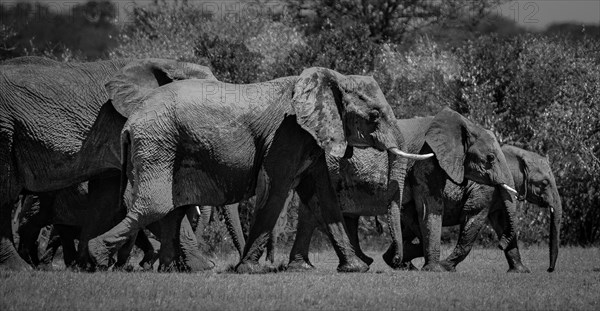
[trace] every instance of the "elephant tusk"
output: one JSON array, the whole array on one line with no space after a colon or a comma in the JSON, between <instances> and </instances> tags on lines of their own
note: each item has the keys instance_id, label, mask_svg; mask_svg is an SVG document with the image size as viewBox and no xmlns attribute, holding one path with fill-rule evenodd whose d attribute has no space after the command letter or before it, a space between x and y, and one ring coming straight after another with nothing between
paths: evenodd
<instances>
[{"instance_id":1,"label":"elephant tusk","mask_svg":"<svg viewBox=\"0 0 600 311\"><path fill-rule=\"evenodd\" d=\"M201 215L201 213L200 209L198 205L195 206L197 214L200 215Z\"/></svg>"},{"instance_id":2,"label":"elephant tusk","mask_svg":"<svg viewBox=\"0 0 600 311\"><path fill-rule=\"evenodd\" d=\"M417 160L424 160L432 157L435 155L432 153L426 154L420 155L422 154L415 154L407 153L395 147L391 148L387 150L399 156L410 159Z\"/></svg>"},{"instance_id":3,"label":"elephant tusk","mask_svg":"<svg viewBox=\"0 0 600 311\"><path fill-rule=\"evenodd\" d=\"M502 187L506 190L515 194L516 195L518 195L518 192L516 190L505 184L501 184Z\"/></svg>"},{"instance_id":4,"label":"elephant tusk","mask_svg":"<svg viewBox=\"0 0 600 311\"><path fill-rule=\"evenodd\" d=\"M552 207L550 207L550 210L553 215L554 213L554 208Z\"/></svg>"}]
</instances>

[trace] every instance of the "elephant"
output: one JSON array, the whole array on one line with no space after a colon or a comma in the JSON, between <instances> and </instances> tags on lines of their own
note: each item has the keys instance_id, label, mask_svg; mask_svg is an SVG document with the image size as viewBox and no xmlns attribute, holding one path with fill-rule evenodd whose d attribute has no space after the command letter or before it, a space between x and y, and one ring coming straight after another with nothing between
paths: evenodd
<instances>
[{"instance_id":1,"label":"elephant","mask_svg":"<svg viewBox=\"0 0 600 311\"><path fill-rule=\"evenodd\" d=\"M484 184L498 186L500 190L498 208L507 217L502 229L500 246L508 254L518 254L515 227L515 203L510 193L515 191L507 162L494 135L451 109L445 108L434 116L421 118L397 120L398 133L403 133L408 152L434 153L436 157L426 160L408 162L401 173L407 177L402 193L398 187L389 187L388 177L391 163L387 154L372 150L356 151L352 159L327 158L329 176L340 202L350 239L359 257L369 264L373 261L359 249L357 228L359 216L374 216L386 213L390 216L390 224L400 222L400 209L393 206L401 199L401 206L414 202L418 216L418 226L423 234L423 250L426 255L423 270L443 271L440 261L441 220L442 202L456 197L456 193L446 192L446 188L469 184ZM297 188L302 204L299 211L297 235L290 254L288 269L313 269L308 257L310 238L316 226L324 221L320 215L311 211L318 210L319 201L313 197L314 184L308 175ZM383 257L386 263L394 268L401 268L403 264L402 233L392 230L392 236L398 235ZM405 222L402 215L402 229ZM520 269L523 265L514 267Z\"/></svg>"},{"instance_id":2,"label":"elephant","mask_svg":"<svg viewBox=\"0 0 600 311\"><path fill-rule=\"evenodd\" d=\"M502 211L500 194L501 188L469 183L465 186L454 186L452 190L463 194L444 201L443 226L460 225L460 229L458 243L452 252L441 264L447 271L455 271L457 265L467 257L476 238L487 217L497 233L502 232L502 225L505 221ZM560 241L560 231L562 215L562 204L554 176L551 169L549 159L536 153L532 152L510 145L503 145L502 150L506 159L518 193L518 200L530 202L544 208L549 208L551 212L549 250L549 265L548 272L553 272L555 269ZM420 237L419 228L411 225L418 222L414 205L406 205L403 209L403 222L408 224L402 228L407 230L407 243L413 236ZM422 256L422 249L419 244L406 243L403 260L406 267L410 267L409 262L414 258ZM517 253L506 253L506 257L510 267L519 266L520 259Z\"/></svg>"},{"instance_id":3,"label":"elephant","mask_svg":"<svg viewBox=\"0 0 600 311\"><path fill-rule=\"evenodd\" d=\"M27 195L23 198L18 216L19 254L35 268L44 268L51 263L58 248L63 245L63 259L67 268L75 265L76 249L74 241L79 239L81 228L85 223L85 218L89 216L89 208L87 181L75 186L38 195ZM236 204L222 207L226 225L235 247L241 255L244 245L244 240ZM217 208L209 206L198 207L191 206L187 209L186 214L198 239L199 243L203 243L202 233ZM157 253L143 230L140 230L134 244L143 251L144 256L138 265L144 270L150 270L157 257ZM41 259L38 255L38 237L42 228L49 225L53 226L48 244ZM122 258L118 258L114 268L121 269L125 268L129 254L122 254Z\"/></svg>"},{"instance_id":4,"label":"elephant","mask_svg":"<svg viewBox=\"0 0 600 311\"><path fill-rule=\"evenodd\" d=\"M43 268L51 263L59 246L63 246L63 259L66 267L73 267L76 263L76 251L75 240L79 239L81 229L90 213L89 209L87 181L71 187L51 192L47 192L37 195L27 195L23 198L18 216L18 232L19 236L18 251L23 259L36 268ZM143 251L144 256L139 265L146 270L151 268L156 256L156 252L142 229L136 239L135 244ZM41 259L38 255L38 237L42 228L52 224L52 229L48 244ZM122 267L126 264L127 256L118 259L116 267Z\"/></svg>"},{"instance_id":5,"label":"elephant","mask_svg":"<svg viewBox=\"0 0 600 311\"><path fill-rule=\"evenodd\" d=\"M395 116L377 83L371 76L346 76L329 69L315 67L306 69L299 75L254 84L238 85L206 80L186 80L165 85L142 97L130 83L136 73L123 72L106 84L114 107L128 120L121 133L123 174L133 190L133 203L124 220L104 234L90 240L88 244L90 255L97 265L106 266L111 255L141 228L158 220L164 229L159 255L160 271L182 270L173 260L179 252L177 242L183 212L179 207L187 205L219 205L235 203L256 194L256 212L242 258L234 270L239 273L263 272L263 267L258 263L264 247L282 209L290 189L294 188L301 175L310 170L319 185L317 191L323 206L323 216L327 222L327 232L339 257L338 272L365 272L369 267L356 256L346 234L341 213L326 173L325 153L339 157L352 155L353 147L364 148L372 147L398 156L419 159L433 156L410 154L401 151L401 135L393 125Z\"/></svg>"},{"instance_id":6,"label":"elephant","mask_svg":"<svg viewBox=\"0 0 600 311\"><path fill-rule=\"evenodd\" d=\"M111 228L118 220L119 191L121 162L120 157L120 134L126 119L112 107L104 84L122 69L136 72L139 78L134 82L141 93L176 80L192 78L215 79L207 67L194 64L161 59L130 59L77 63L62 63L39 57L22 57L0 63L0 139L0 270L27 270L31 268L18 254L14 246L10 222L12 209L21 192L40 193L62 189L88 180L91 211L80 237L83 242L79 252L80 262L87 262L87 241ZM106 203L109 199L115 202Z\"/></svg>"}]
</instances>

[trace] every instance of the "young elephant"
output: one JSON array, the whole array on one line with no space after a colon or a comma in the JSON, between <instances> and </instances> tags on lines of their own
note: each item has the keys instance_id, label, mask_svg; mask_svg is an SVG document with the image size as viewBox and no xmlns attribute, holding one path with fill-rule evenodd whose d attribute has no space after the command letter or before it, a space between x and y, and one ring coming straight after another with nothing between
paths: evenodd
<instances>
[{"instance_id":1,"label":"young elephant","mask_svg":"<svg viewBox=\"0 0 600 311\"><path fill-rule=\"evenodd\" d=\"M29 194L24 196L18 216L19 255L34 267L50 265L59 246L63 246L63 259L66 267L70 267L76 264L77 251L74 240L79 240L82 228L86 223L86 218L90 217L90 205L88 197L88 183L84 182L75 186L56 191L37 194ZM145 269L150 269L156 256L155 251L144 232L140 231L134 243L144 252L144 256L139 265ZM38 237L42 228L49 225L53 226L52 234L49 240L55 240L47 245L41 260L38 255ZM125 265L127 258L118 258L117 267Z\"/></svg>"},{"instance_id":2,"label":"young elephant","mask_svg":"<svg viewBox=\"0 0 600 311\"><path fill-rule=\"evenodd\" d=\"M371 216L387 213L388 205L393 205L401 198L403 203L414 201L418 203L419 226L424 234L424 250L426 254L425 270L441 271L445 269L439 263L442 202L448 194L444 191L447 184L462 184L470 181L502 187L501 211L508 216L502 229L501 246L506 252L518 252L514 224L515 204L509 192L513 186L513 182L509 174L506 160L494 136L483 128L449 109L444 109L434 117L401 120L397 120L396 125L404 137L408 152L435 152L435 158L407 164L402 174L407 174L407 181L404 185L404 194L399 187L390 187L387 180L392 163L386 154L369 150L358 152L350 159L328 158L329 174L334 188L340 201L351 240L360 257L368 263L373 262L359 249L357 233L358 215ZM299 213L299 223L295 242L290 255L289 267L305 269L313 267L308 260L308 251L311 235L318 222L322 222L320 215L311 213L302 206ZM296 189L304 205L314 206L319 203L313 197L314 186L308 175ZM385 261L394 268L400 268L402 264L402 234L384 256ZM400 215L398 210L391 214L390 224L399 222Z\"/></svg>"},{"instance_id":3,"label":"young elephant","mask_svg":"<svg viewBox=\"0 0 600 311\"><path fill-rule=\"evenodd\" d=\"M18 228L19 240L18 251L23 259L37 269L50 265L59 246L63 246L63 259L66 267L71 267L76 264L76 257L77 249L75 245L75 240L79 240L81 229L86 224L85 219L90 216L90 205L88 197L88 183L84 182L75 186L56 191L37 194L29 194L24 196L21 202L18 217ZM242 254L244 242L236 203L219 208L223 211L226 225L236 249ZM199 207L191 206L187 208L186 214L196 234L199 243L204 244L202 233L206 227L215 208L210 206ZM151 270L153 264L157 258L157 253L143 230L140 230L134 244L143 251L144 256L138 264L145 270ZM41 259L38 254L38 238L42 228L49 225L53 226L48 244ZM129 256L129 252L121 252L117 258L115 269L124 268ZM149 225L150 229L156 236L160 236L160 228L155 225Z\"/></svg>"},{"instance_id":4,"label":"young elephant","mask_svg":"<svg viewBox=\"0 0 600 311\"><path fill-rule=\"evenodd\" d=\"M453 185L444 190L448 193L456 193L460 195L447 195L444 200L443 225L447 226L460 225L459 241L453 251L441 264L448 270L453 272L457 265L467 257L487 217L499 236L506 221L506 215L503 211L502 202L500 193L502 189L469 182L466 186ZM554 271L558 255L558 249L560 241L560 230L562 214L562 204L548 158L510 145L503 145L502 150L506 159L517 190L519 194L519 200L526 200L543 208L550 208L551 213L549 249L550 259L548 272ZM403 211L403 226L407 237L404 249L404 261L406 265L414 258L423 256L422 247L418 244L411 244L412 237L421 235L418 226L413 226L418 222L414 204L406 204ZM506 257L511 269L521 268L519 254L515 252L506 252Z\"/></svg>"},{"instance_id":5,"label":"young elephant","mask_svg":"<svg viewBox=\"0 0 600 311\"><path fill-rule=\"evenodd\" d=\"M133 188L133 204L124 220L111 230L89 242L89 253L98 265L107 265L110 255L141 228L154 221L159 221L163 229L159 254L160 270L167 271L177 267L173 261L178 251L179 230L183 213L178 207L188 205L221 205L236 202L257 194L255 218L243 256L236 268L237 272L251 272L261 269L258 260L285 202L289 190L296 185L301 175L310 168L315 174L328 233L340 259L339 271L365 271L369 268L355 254L346 234L341 213L326 172L325 154L341 157L349 153L352 147L371 147L408 156L399 150L398 131L393 125L395 117L380 88L372 77L346 76L325 68L308 68L299 76L282 78L264 83L237 85L205 80L191 80L176 82L157 89L142 98L130 84L131 73L125 72L106 85L115 108L129 119L122 133L123 169ZM130 106L139 107L131 112Z\"/></svg>"},{"instance_id":6,"label":"young elephant","mask_svg":"<svg viewBox=\"0 0 600 311\"><path fill-rule=\"evenodd\" d=\"M162 59L131 59L78 63L63 63L39 57L23 57L1 62L0 67L0 270L27 270L31 268L18 254L13 244L11 222L11 213L19 196L24 190L39 193L58 190L89 180L90 207L91 211L80 237L83 242L80 253L81 264L86 264L87 240L104 232L112 227L119 200L120 140L120 133L126 119L113 108L104 85L124 67L137 72L138 77L134 82L140 90L147 90L178 80L192 78L215 79L208 68L194 64ZM104 205L108 197L115 203Z\"/></svg>"}]
</instances>

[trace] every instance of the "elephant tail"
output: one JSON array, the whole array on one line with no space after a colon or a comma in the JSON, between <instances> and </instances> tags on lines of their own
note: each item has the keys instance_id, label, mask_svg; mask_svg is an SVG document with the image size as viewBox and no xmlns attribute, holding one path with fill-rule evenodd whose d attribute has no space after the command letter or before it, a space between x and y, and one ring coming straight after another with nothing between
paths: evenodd
<instances>
[{"instance_id":1,"label":"elephant tail","mask_svg":"<svg viewBox=\"0 0 600 311\"><path fill-rule=\"evenodd\" d=\"M125 194L128 180L127 175L127 167L130 160L130 153L131 141L129 129L125 127L122 132L121 137L121 165L120 188L120 209L126 212L127 208L125 202Z\"/></svg>"}]
</instances>

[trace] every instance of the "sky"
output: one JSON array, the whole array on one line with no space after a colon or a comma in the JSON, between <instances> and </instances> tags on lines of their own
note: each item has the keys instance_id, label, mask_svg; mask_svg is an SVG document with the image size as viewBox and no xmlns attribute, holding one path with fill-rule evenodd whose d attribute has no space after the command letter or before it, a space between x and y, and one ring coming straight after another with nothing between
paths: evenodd
<instances>
[{"instance_id":1,"label":"sky","mask_svg":"<svg viewBox=\"0 0 600 311\"><path fill-rule=\"evenodd\" d=\"M538 0L530 1L509 1L503 5L493 10L491 14L498 14L513 20L521 26L534 29L543 29L552 23L561 22L568 22L600 24L600 0ZM238 7L242 7L239 0L187 0L204 6L209 10L218 10L222 11L231 9L231 4ZM34 2L38 1L48 4L53 8L62 10L67 9L78 3L86 2L88 0L0 0L1 3L6 4L14 3L22 1ZM142 4L147 3L152 3L154 0L113 0L117 5L119 9L119 19L122 20L126 16L126 12L130 11L134 3ZM276 3L279 1L275 0L271 3ZM467 1L479 1L477 0L464 0ZM261 0L262 3L267 1Z\"/></svg>"}]
</instances>

